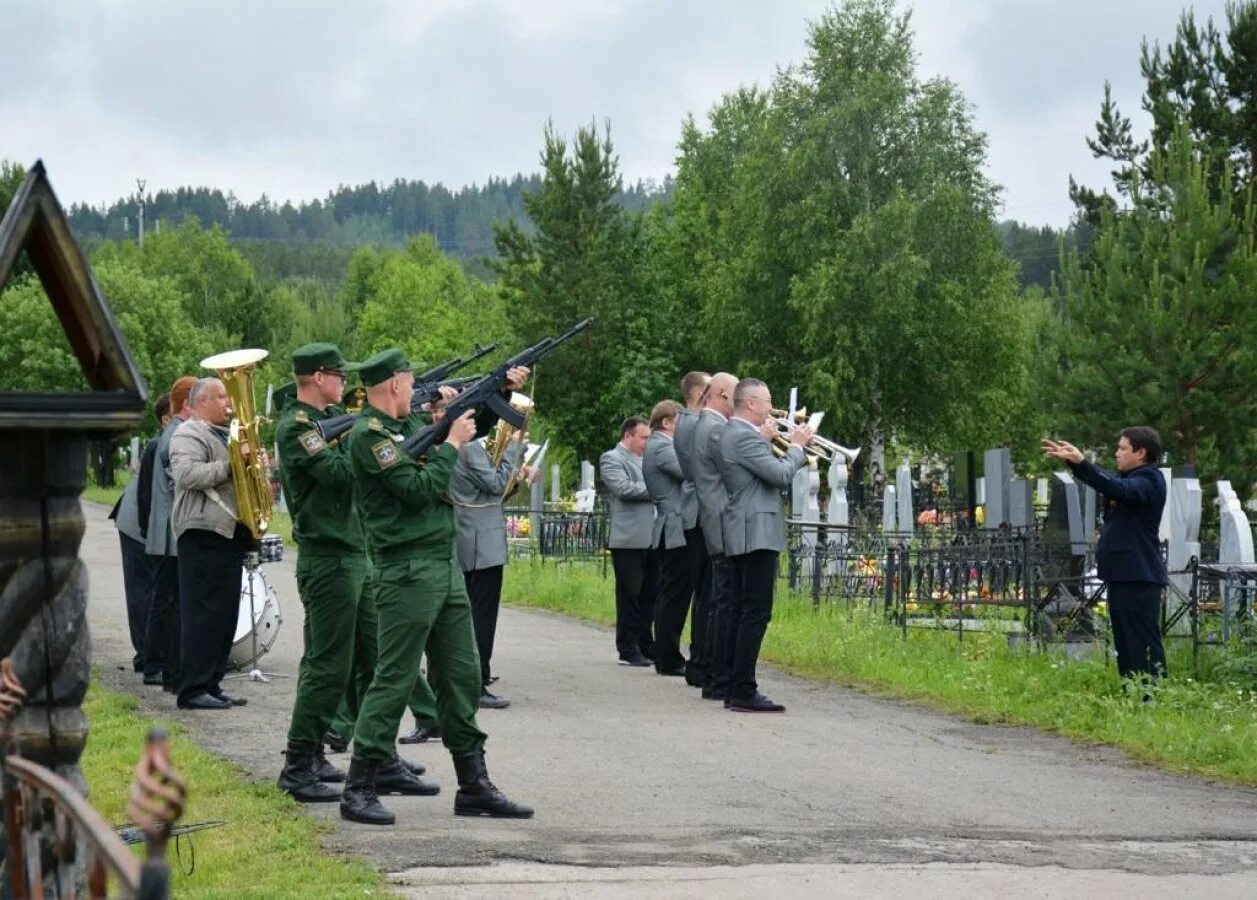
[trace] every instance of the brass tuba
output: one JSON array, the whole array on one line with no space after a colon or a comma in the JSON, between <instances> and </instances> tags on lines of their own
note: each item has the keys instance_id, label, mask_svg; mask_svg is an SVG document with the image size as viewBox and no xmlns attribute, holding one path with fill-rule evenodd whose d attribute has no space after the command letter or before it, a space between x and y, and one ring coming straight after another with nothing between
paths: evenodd
<instances>
[{"instance_id":1,"label":"brass tuba","mask_svg":"<svg viewBox=\"0 0 1257 900\"><path fill-rule=\"evenodd\" d=\"M236 496L239 521L251 531L255 538L260 538L267 532L272 516L272 493L262 457L263 447L258 431L262 420L257 414L253 384L253 374L256 364L268 356L268 351L259 349L242 349L218 354L201 360L202 367L214 370L223 383L232 404L233 416L229 426L228 450Z\"/></svg>"}]
</instances>

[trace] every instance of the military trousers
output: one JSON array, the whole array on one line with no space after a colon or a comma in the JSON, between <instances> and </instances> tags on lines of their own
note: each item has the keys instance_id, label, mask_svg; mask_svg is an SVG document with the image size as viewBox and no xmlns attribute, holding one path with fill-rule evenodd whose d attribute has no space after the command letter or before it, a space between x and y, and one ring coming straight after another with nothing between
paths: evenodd
<instances>
[{"instance_id":1,"label":"military trousers","mask_svg":"<svg viewBox=\"0 0 1257 900\"><path fill-rule=\"evenodd\" d=\"M476 717L481 690L480 667L465 583L451 548L447 557L418 554L377 560L376 600L379 619L379 642L376 672L364 700L354 731L354 754L362 759L382 761L392 756L399 725L415 686L419 657L425 651L428 659L428 679L436 695L436 710L443 743L455 758L482 750L487 735L479 729Z\"/></svg>"},{"instance_id":2,"label":"military trousers","mask_svg":"<svg viewBox=\"0 0 1257 900\"><path fill-rule=\"evenodd\" d=\"M371 567L359 602L354 633L353 659L348 680L331 725L331 730L346 738L352 736L361 705L375 672L378 648L378 619L375 600L375 570Z\"/></svg>"},{"instance_id":3,"label":"military trousers","mask_svg":"<svg viewBox=\"0 0 1257 900\"><path fill-rule=\"evenodd\" d=\"M288 736L289 742L318 743L331 724L350 677L354 656L358 617L368 575L368 564L365 554L341 551L325 552L304 547L299 552L296 569L297 585L304 610L303 653L299 664L296 696Z\"/></svg>"},{"instance_id":4,"label":"military trousers","mask_svg":"<svg viewBox=\"0 0 1257 900\"><path fill-rule=\"evenodd\" d=\"M416 728L436 728L438 724L436 706L436 697L428 681L424 671L418 670L416 680L408 704L410 710L414 718Z\"/></svg>"}]
</instances>

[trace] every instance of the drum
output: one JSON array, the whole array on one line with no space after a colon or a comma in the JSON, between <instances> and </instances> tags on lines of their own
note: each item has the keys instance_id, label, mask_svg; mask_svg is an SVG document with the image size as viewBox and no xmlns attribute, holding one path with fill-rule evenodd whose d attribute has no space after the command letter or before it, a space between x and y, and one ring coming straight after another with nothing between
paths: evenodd
<instances>
[{"instance_id":1,"label":"drum","mask_svg":"<svg viewBox=\"0 0 1257 900\"><path fill-rule=\"evenodd\" d=\"M260 563L278 562L282 560L283 556L283 541L281 537L277 535L267 535L262 538L260 544L259 557Z\"/></svg>"},{"instance_id":2,"label":"drum","mask_svg":"<svg viewBox=\"0 0 1257 900\"><path fill-rule=\"evenodd\" d=\"M266 580L260 568L243 568L242 573L242 585L237 622L228 659L229 667L241 671L251 668L269 651L277 637L282 618L276 593Z\"/></svg>"}]
</instances>

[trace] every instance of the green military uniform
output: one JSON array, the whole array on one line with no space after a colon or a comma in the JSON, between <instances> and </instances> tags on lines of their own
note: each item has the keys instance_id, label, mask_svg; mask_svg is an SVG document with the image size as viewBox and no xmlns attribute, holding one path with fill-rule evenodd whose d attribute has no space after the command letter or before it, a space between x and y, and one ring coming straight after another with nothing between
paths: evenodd
<instances>
[{"instance_id":1,"label":"green military uniform","mask_svg":"<svg viewBox=\"0 0 1257 900\"><path fill-rule=\"evenodd\" d=\"M344 694L357 649L367 659L374 654L375 616L369 593L364 590L369 570L361 522L355 505L353 469L345 447L325 442L314 426L316 422L342 414L337 406L322 410L295 399L284 407L277 429L280 475L293 521L293 534L299 548L295 577L305 612L303 654L299 667L296 699L288 734L289 743L316 744L321 741ZM332 344L311 344L293 353L294 374L307 375L322 370L343 372L352 369Z\"/></svg>"},{"instance_id":2,"label":"green military uniform","mask_svg":"<svg viewBox=\"0 0 1257 900\"><path fill-rule=\"evenodd\" d=\"M354 731L354 758L378 762L391 757L399 725L415 685L420 655L427 651L429 680L436 694L436 713L444 744L456 758L481 752L486 738L476 723L480 685L479 664L465 584L455 558L455 518L446 496L457 453L451 445L438 445L422 467L400 449L401 441L422 426L415 416L397 420L368 404L349 438L349 454L354 468L367 539L375 566L379 640L376 674L366 694ZM364 383L375 384L405 367L404 358L397 351L377 355L381 373L363 369Z\"/></svg>"}]
</instances>

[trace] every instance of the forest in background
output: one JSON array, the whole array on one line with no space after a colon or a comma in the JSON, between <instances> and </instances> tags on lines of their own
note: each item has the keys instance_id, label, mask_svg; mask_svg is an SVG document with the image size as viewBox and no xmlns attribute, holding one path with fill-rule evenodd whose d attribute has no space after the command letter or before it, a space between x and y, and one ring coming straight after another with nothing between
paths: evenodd
<instances>
[{"instance_id":1,"label":"forest in background","mask_svg":"<svg viewBox=\"0 0 1257 900\"><path fill-rule=\"evenodd\" d=\"M987 141L955 83L918 75L911 22L887 0L848 0L811 24L804 60L764 85L732 90L705 115L682 123L675 176L661 184L623 185L608 123L594 123L570 136L543 129L540 173L453 191L415 181L342 187L308 204L241 203L215 189L186 189L148 197L144 247L135 242L135 197L98 209L75 205L70 214L145 376L156 393L212 352L247 345L270 350L261 385L281 383L291 349L310 340L336 340L354 357L395 344L429 364L466 351L477 341L528 344L592 313L599 323L580 343L541 366L537 433L552 436L568 458L591 458L614 441L617 421L675 392L678 374L695 367L763 377L780 397L794 384L809 407L828 411L824 430L844 444L866 446L881 472L901 456L1006 444L1031 461L1037 437L1050 432L1106 449L1120 423L1147 422L1161 428L1170 457L1247 485L1253 480L1257 319L1252 176L1257 150L1257 101L1245 76L1257 66L1257 3L1236 4L1223 23L1199 23L1186 11L1172 43L1140 50L1151 132L1138 135L1104 89L1096 132L1083 138L1117 173L1110 191L1070 185L1078 215L1066 231L997 220L999 190L985 175ZM83 381L37 281L19 273L0 294L0 389L72 387ZM0 204L6 205L23 169L0 162Z\"/></svg>"}]
</instances>

